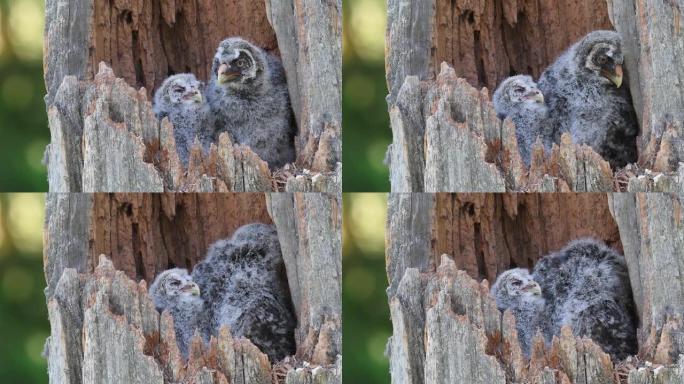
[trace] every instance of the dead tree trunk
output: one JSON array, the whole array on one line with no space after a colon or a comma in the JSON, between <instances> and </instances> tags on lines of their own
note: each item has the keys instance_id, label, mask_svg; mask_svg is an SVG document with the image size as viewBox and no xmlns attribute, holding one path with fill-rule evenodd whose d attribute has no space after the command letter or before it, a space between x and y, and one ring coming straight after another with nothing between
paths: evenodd
<instances>
[{"instance_id":1,"label":"dead tree trunk","mask_svg":"<svg viewBox=\"0 0 684 384\"><path fill-rule=\"evenodd\" d=\"M118 1L81 0L69 2L46 0L45 54L46 102L52 141L46 155L50 192L258 191L341 191L341 1L321 2L280 1L214 0L198 2L176 2L168 0L122 2ZM158 122L152 112L150 101L155 89L172 73L193 72L201 79L208 80L212 59L219 42L227 36L243 36L270 52L281 56L287 75L292 103L299 129L296 141L297 160L294 167L273 171L248 148L235 145L224 135L205 157L198 145L194 150L187 170L180 164L176 152L171 124Z\"/></svg>"},{"instance_id":2,"label":"dead tree trunk","mask_svg":"<svg viewBox=\"0 0 684 384\"><path fill-rule=\"evenodd\" d=\"M680 167L682 147L684 98L681 85L684 75L678 61L684 40L680 30L682 2L616 1L598 2L591 0L569 2L521 0L517 2L494 0L467 3L438 0L415 2L408 5L399 0L388 0L388 18L386 67L389 92L388 102L393 138L388 159L393 192L610 191L678 191L684 189L684 167ZM490 93L498 83L512 73L538 76L560 53L591 30L616 28L624 40L632 91L642 128L638 141L639 162L615 173L606 162L590 148L573 144L570 136L565 136L545 159L540 145L535 149L529 169L520 161L513 124L498 119L491 103Z\"/></svg>"},{"instance_id":3,"label":"dead tree trunk","mask_svg":"<svg viewBox=\"0 0 684 384\"><path fill-rule=\"evenodd\" d=\"M393 383L617 383L643 384L650 383L680 383L684 378L684 343L681 335L684 280L679 272L684 264L684 247L681 243L682 231L678 215L683 206L678 198L657 194L624 194L620 195L568 194L499 195L494 194L392 194L388 202L387 249L388 296L394 332L387 348ZM632 286L640 315L639 356L642 366L613 365L609 356L590 340L575 338L567 328L547 349L541 339L536 342L529 365L522 356L515 330L515 320L509 312L502 316L489 296L489 284L499 272L515 266L531 267L538 258L563 246L569 240L588 235L601 239L618 250L625 250Z\"/></svg>"},{"instance_id":4,"label":"dead tree trunk","mask_svg":"<svg viewBox=\"0 0 684 384\"><path fill-rule=\"evenodd\" d=\"M119 383L123 382L186 383L341 383L341 241L340 202L338 198L322 194L84 194L49 194L46 203L45 254L46 292L51 330L46 350L51 383ZM147 284L160 272L172 266L190 268L203 257L208 245L217 240L231 235L239 226L251 222L274 223L277 228L298 323L295 335L297 346L296 355L272 366L266 356L246 339L233 339L225 329L205 347L198 339L193 343L187 363L182 360L177 347L171 317L159 315L147 294Z\"/></svg>"}]
</instances>

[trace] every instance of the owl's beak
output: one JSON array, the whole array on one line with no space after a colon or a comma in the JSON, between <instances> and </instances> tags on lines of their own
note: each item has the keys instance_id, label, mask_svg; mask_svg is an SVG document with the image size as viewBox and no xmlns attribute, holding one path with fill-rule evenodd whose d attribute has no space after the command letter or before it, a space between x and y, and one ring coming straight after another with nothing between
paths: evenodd
<instances>
[{"instance_id":1,"label":"owl's beak","mask_svg":"<svg viewBox=\"0 0 684 384\"><path fill-rule=\"evenodd\" d=\"M532 100L538 102L542 104L545 102L543 94L539 91L538 90L533 92L532 92L526 96L530 100Z\"/></svg>"},{"instance_id":2,"label":"owl's beak","mask_svg":"<svg viewBox=\"0 0 684 384\"><path fill-rule=\"evenodd\" d=\"M604 69L602 71L602 75L611 81L618 88L620 88L623 82L623 69L622 65L616 64L613 71L611 71Z\"/></svg>"},{"instance_id":3,"label":"owl's beak","mask_svg":"<svg viewBox=\"0 0 684 384\"><path fill-rule=\"evenodd\" d=\"M230 72L230 68L228 64L222 64L218 69L217 74L217 78L219 82L219 83L223 84L235 79L236 78L240 76L239 72L231 71Z\"/></svg>"},{"instance_id":4,"label":"owl's beak","mask_svg":"<svg viewBox=\"0 0 684 384\"><path fill-rule=\"evenodd\" d=\"M201 103L203 102L203 98L201 93L199 92L198 92L193 96L193 100L199 103Z\"/></svg>"},{"instance_id":5,"label":"owl's beak","mask_svg":"<svg viewBox=\"0 0 684 384\"><path fill-rule=\"evenodd\" d=\"M182 291L191 293L194 296L200 296L200 290L197 284L195 283L191 283L183 287Z\"/></svg>"},{"instance_id":6,"label":"owl's beak","mask_svg":"<svg viewBox=\"0 0 684 384\"><path fill-rule=\"evenodd\" d=\"M526 292L530 292L534 294L535 295L541 295L541 289L538 283L534 282L530 284L526 286L525 286L523 290Z\"/></svg>"}]
</instances>

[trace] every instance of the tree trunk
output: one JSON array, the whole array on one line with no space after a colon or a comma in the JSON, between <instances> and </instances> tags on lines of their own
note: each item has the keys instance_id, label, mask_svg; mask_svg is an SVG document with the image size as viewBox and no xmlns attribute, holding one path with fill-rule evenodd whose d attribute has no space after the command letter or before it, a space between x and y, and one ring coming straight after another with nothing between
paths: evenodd
<instances>
[{"instance_id":1,"label":"tree trunk","mask_svg":"<svg viewBox=\"0 0 684 384\"><path fill-rule=\"evenodd\" d=\"M44 259L51 333L46 349L51 383L187 382L192 383L341 383L341 223L339 198L323 194L84 194L49 194L47 198ZM199 340L193 342L188 363L183 361L176 345L172 319L167 315L160 316L147 294L147 286L159 272L174 266L190 268L204 257L207 247L216 240L230 236L239 226L253 222L274 223L277 228L298 323L295 334L297 354L271 367L267 357L246 339L233 339L226 328L205 347Z\"/></svg>"},{"instance_id":2,"label":"tree trunk","mask_svg":"<svg viewBox=\"0 0 684 384\"><path fill-rule=\"evenodd\" d=\"M387 348L393 383L522 383L680 383L684 378L684 359L678 356L684 352L684 340L681 335L684 278L678 272L684 263L683 231L678 219L682 206L680 198L658 194L563 194L502 195L490 194L392 194L388 202L387 249L388 297L394 331ZM509 311L502 315L489 295L489 281L493 281L498 273L515 266L531 267L536 260L551 251L559 249L569 240L588 235L600 239L625 254L635 299L640 314L639 355L640 366L633 361L614 366L609 356L590 340L575 338L567 327L548 349L541 339L536 341L528 366L522 355L515 330L515 319Z\"/></svg>"},{"instance_id":3,"label":"tree trunk","mask_svg":"<svg viewBox=\"0 0 684 384\"><path fill-rule=\"evenodd\" d=\"M678 191L684 188L684 168L678 165L684 157L681 143L684 102L680 85L684 74L677 60L682 54L684 38L680 32L681 0L658 3L636 0L604 3L590 0L567 2L522 0L516 1L491 0L465 3L442 0L434 0L406 5L401 0L388 0L387 57L388 106L394 140L388 154L392 192L606 191ZM611 19L623 38L627 70L631 79L630 85L642 127L638 140L639 158L637 163L614 173L603 159L590 148L574 144L566 135L545 159L541 145L535 147L530 168L525 167L520 158L513 123L498 119L490 100L490 91L511 74L529 74L537 78L556 57L585 34L595 29L612 29ZM490 89L478 91L481 86Z\"/></svg>"},{"instance_id":4,"label":"tree trunk","mask_svg":"<svg viewBox=\"0 0 684 384\"><path fill-rule=\"evenodd\" d=\"M241 0L212 0L197 2L176 2L169 0L110 2L83 0L66 2L46 0L45 56L46 100L52 141L46 154L50 192L270 191L341 191L341 1L317 2L287 0L276 3ZM268 51L281 56L287 74L292 104L299 130L296 140L297 161L293 167L273 171L249 149L232 143L228 136L223 136L205 157L197 145L186 170L180 163L176 154L172 124L158 122L151 110L150 100L155 89L172 73L193 72L201 79L208 80L212 59L219 42L227 36L242 36Z\"/></svg>"}]
</instances>

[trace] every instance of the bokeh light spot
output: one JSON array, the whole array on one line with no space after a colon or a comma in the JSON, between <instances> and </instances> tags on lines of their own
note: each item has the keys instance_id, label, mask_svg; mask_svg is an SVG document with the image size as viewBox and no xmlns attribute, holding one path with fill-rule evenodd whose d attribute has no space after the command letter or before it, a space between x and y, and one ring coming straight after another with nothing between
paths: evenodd
<instances>
[{"instance_id":1,"label":"bokeh light spot","mask_svg":"<svg viewBox=\"0 0 684 384\"><path fill-rule=\"evenodd\" d=\"M351 19L350 26L351 32L349 35L356 49L355 53L366 60L384 61L384 52L386 20L385 2L371 1L363 1L361 2L356 2L351 10Z\"/></svg>"},{"instance_id":2,"label":"bokeh light spot","mask_svg":"<svg viewBox=\"0 0 684 384\"><path fill-rule=\"evenodd\" d=\"M364 193L356 196L350 212L350 220L351 224L349 227L351 234L356 240L356 244L364 254L378 254L382 255L384 250L384 233L386 212L385 201L387 195L374 193Z\"/></svg>"},{"instance_id":3,"label":"bokeh light spot","mask_svg":"<svg viewBox=\"0 0 684 384\"><path fill-rule=\"evenodd\" d=\"M24 302L30 298L33 290L33 279L31 275L21 267L12 267L5 270L2 279L3 294L6 300L10 302Z\"/></svg>"},{"instance_id":4,"label":"bokeh light spot","mask_svg":"<svg viewBox=\"0 0 684 384\"><path fill-rule=\"evenodd\" d=\"M44 196L41 194L11 194L9 197L8 228L11 236L17 249L32 257L41 257L42 243L42 228L44 213Z\"/></svg>"},{"instance_id":5,"label":"bokeh light spot","mask_svg":"<svg viewBox=\"0 0 684 384\"><path fill-rule=\"evenodd\" d=\"M382 332L374 332L368 339L367 344L366 344L369 356L378 364L386 364L385 350L388 341L389 335Z\"/></svg>"},{"instance_id":6,"label":"bokeh light spot","mask_svg":"<svg viewBox=\"0 0 684 384\"><path fill-rule=\"evenodd\" d=\"M30 105L32 100L34 91L33 86L30 80L23 76L15 75L7 78L2 85L2 95L4 103L9 107L13 109L24 109ZM21 127L14 127L13 128L18 129Z\"/></svg>"},{"instance_id":7,"label":"bokeh light spot","mask_svg":"<svg viewBox=\"0 0 684 384\"><path fill-rule=\"evenodd\" d=\"M376 289L376 280L368 269L355 267L345 271L344 275L345 285L349 292L349 294L357 300L362 301L371 297Z\"/></svg>"},{"instance_id":8,"label":"bokeh light spot","mask_svg":"<svg viewBox=\"0 0 684 384\"><path fill-rule=\"evenodd\" d=\"M42 171L45 167L42 163L46 147L48 142L41 140L35 140L28 145L25 150L25 156L26 160L30 167L37 171Z\"/></svg>"},{"instance_id":9,"label":"bokeh light spot","mask_svg":"<svg viewBox=\"0 0 684 384\"><path fill-rule=\"evenodd\" d=\"M27 355L35 364L44 364L44 359L42 356L43 351L48 334L41 332L37 332L30 335L25 342L24 348Z\"/></svg>"},{"instance_id":10,"label":"bokeh light spot","mask_svg":"<svg viewBox=\"0 0 684 384\"><path fill-rule=\"evenodd\" d=\"M42 57L43 31L43 25L44 21L43 12L43 2L36 0L14 0L10 2L9 21L10 39L16 53L21 59L29 61L38 59Z\"/></svg>"},{"instance_id":11,"label":"bokeh light spot","mask_svg":"<svg viewBox=\"0 0 684 384\"><path fill-rule=\"evenodd\" d=\"M365 108L370 106L373 102L375 98L375 88L372 79L362 75L353 75L346 78L344 84L346 93L350 103L354 105L357 108Z\"/></svg>"}]
</instances>

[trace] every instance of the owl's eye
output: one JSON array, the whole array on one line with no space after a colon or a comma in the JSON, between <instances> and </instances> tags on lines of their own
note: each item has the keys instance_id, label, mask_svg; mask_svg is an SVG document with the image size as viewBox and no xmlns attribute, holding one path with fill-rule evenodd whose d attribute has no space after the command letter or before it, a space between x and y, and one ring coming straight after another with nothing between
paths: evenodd
<instances>
[{"instance_id":1,"label":"owl's eye","mask_svg":"<svg viewBox=\"0 0 684 384\"><path fill-rule=\"evenodd\" d=\"M512 283L513 286L518 287L522 285L522 281L518 280L513 280Z\"/></svg>"},{"instance_id":2,"label":"owl's eye","mask_svg":"<svg viewBox=\"0 0 684 384\"><path fill-rule=\"evenodd\" d=\"M603 65L607 63L608 59L606 56L601 56L597 57L597 62L599 65Z\"/></svg>"},{"instance_id":3,"label":"owl's eye","mask_svg":"<svg viewBox=\"0 0 684 384\"><path fill-rule=\"evenodd\" d=\"M242 69L246 67L247 65L247 61L243 58L241 58L237 60L236 65L237 67Z\"/></svg>"},{"instance_id":4,"label":"owl's eye","mask_svg":"<svg viewBox=\"0 0 684 384\"><path fill-rule=\"evenodd\" d=\"M180 281L176 280L172 280L170 284L173 286L178 286L180 285Z\"/></svg>"},{"instance_id":5,"label":"owl's eye","mask_svg":"<svg viewBox=\"0 0 684 384\"><path fill-rule=\"evenodd\" d=\"M524 92L525 90L524 88L520 87L516 87L515 86L514 91L516 94L520 94Z\"/></svg>"},{"instance_id":6,"label":"owl's eye","mask_svg":"<svg viewBox=\"0 0 684 384\"><path fill-rule=\"evenodd\" d=\"M173 88L173 91L176 93L181 93L185 91L185 88L178 86L177 86Z\"/></svg>"}]
</instances>

